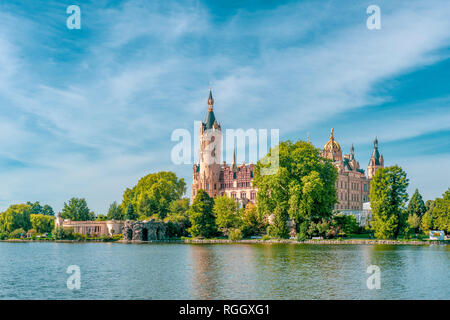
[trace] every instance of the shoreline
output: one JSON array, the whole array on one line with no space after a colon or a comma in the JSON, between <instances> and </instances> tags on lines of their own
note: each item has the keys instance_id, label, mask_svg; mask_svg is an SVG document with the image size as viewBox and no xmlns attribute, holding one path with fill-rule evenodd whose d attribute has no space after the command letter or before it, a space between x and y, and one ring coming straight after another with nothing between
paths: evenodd
<instances>
[{"instance_id":1,"label":"shoreline","mask_svg":"<svg viewBox=\"0 0 450 320\"><path fill-rule=\"evenodd\" d=\"M141 240L118 240L114 241L92 240L34 240L12 239L8 239L4 240L0 240L0 242L20 243L37 242L68 243L110 243L133 244L171 243L188 244L320 244L324 245L335 244L357 244L361 245L365 244L369 244L373 245L378 244L401 245L435 245L433 244L445 245L449 244L449 240L430 240L426 241L422 240L388 240L366 239L332 240L334 239L325 240L309 240L301 241L286 239L272 240L250 239L237 240L221 239L176 239L140 241Z\"/></svg>"}]
</instances>

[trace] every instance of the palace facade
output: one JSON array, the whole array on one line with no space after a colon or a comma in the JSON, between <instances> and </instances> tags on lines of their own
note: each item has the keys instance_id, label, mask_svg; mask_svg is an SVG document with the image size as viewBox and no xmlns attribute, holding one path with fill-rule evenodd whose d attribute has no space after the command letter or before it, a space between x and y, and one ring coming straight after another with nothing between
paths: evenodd
<instances>
[{"instance_id":1,"label":"palace facade","mask_svg":"<svg viewBox=\"0 0 450 320\"><path fill-rule=\"evenodd\" d=\"M368 173L367 177L364 170L360 168L359 162L355 159L354 146L352 145L350 149L350 153L343 155L341 147L334 137L334 129L331 129L330 139L324 146L321 154L323 157L331 160L338 171L338 178L336 182L337 195L338 203L334 205L336 210L363 210L363 203L369 202L370 182L376 170L384 166L384 160L378 149L378 141L375 136L374 147L367 169Z\"/></svg>"},{"instance_id":2,"label":"palace facade","mask_svg":"<svg viewBox=\"0 0 450 320\"><path fill-rule=\"evenodd\" d=\"M200 125L199 139L200 143L199 158L199 163L193 166L192 200L196 195L199 189L203 189L212 197L226 195L235 199L245 206L247 202L256 202L257 189L253 184L255 164L245 164L237 165L235 151L233 155L233 163L230 165L225 162L221 162L221 152L222 130L220 123L216 119L214 113L214 100L210 89L207 103L208 107L205 121ZM349 154L343 154L341 147L334 137L334 131L332 128L329 140L324 146L321 155L325 158L330 159L338 170L338 178L336 184L338 202L335 206L335 210L363 210L363 203L369 202L370 181L378 168L384 167L384 160L378 149L378 141L375 136L373 153L367 168L367 177L364 170L360 168L359 163L356 159L353 144Z\"/></svg>"}]
</instances>

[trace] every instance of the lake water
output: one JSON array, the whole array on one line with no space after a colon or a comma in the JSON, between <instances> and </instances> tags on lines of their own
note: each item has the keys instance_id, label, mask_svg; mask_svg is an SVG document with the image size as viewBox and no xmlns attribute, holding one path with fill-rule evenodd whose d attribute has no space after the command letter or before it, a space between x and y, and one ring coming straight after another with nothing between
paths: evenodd
<instances>
[{"instance_id":1,"label":"lake water","mask_svg":"<svg viewBox=\"0 0 450 320\"><path fill-rule=\"evenodd\" d=\"M68 243L11 243L1 242L0 247L0 299L450 299L449 246L441 245L422 246L408 245L346 245L250 244L172 244ZM66 283L69 276L66 272L69 265L79 265L81 272L81 288L77 290L68 290ZM369 275L366 270L369 265L377 265L381 271L381 289L368 290L366 282Z\"/></svg>"}]
</instances>

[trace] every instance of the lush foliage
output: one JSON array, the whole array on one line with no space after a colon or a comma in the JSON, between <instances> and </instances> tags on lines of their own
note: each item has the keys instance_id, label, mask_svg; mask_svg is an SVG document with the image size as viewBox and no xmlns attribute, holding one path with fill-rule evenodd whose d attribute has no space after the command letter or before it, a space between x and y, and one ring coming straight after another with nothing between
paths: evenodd
<instances>
[{"instance_id":1,"label":"lush foliage","mask_svg":"<svg viewBox=\"0 0 450 320\"><path fill-rule=\"evenodd\" d=\"M202 237L209 238L215 236L217 232L216 218L213 212L214 203L214 199L209 196L204 190L198 190L197 194L194 200L192 205L189 210L189 215L191 226L188 231L190 232L193 237Z\"/></svg>"},{"instance_id":2,"label":"lush foliage","mask_svg":"<svg viewBox=\"0 0 450 320\"><path fill-rule=\"evenodd\" d=\"M31 207L30 212L30 214L40 214L52 216L54 215L54 212L52 207L48 205L41 206L39 202L40 201L37 201L33 203L31 202L30 202L25 203Z\"/></svg>"},{"instance_id":3,"label":"lush foliage","mask_svg":"<svg viewBox=\"0 0 450 320\"><path fill-rule=\"evenodd\" d=\"M69 219L73 221L87 221L95 219L95 215L91 212L90 212L85 199L83 198L71 198L68 203L64 203L64 206L61 213L61 217L64 219Z\"/></svg>"},{"instance_id":4,"label":"lush foliage","mask_svg":"<svg viewBox=\"0 0 450 320\"><path fill-rule=\"evenodd\" d=\"M116 201L114 201L110 206L107 215L107 219L110 220L124 220L125 216L125 215L122 209L120 208L119 207Z\"/></svg>"},{"instance_id":5,"label":"lush foliage","mask_svg":"<svg viewBox=\"0 0 450 320\"><path fill-rule=\"evenodd\" d=\"M131 189L127 188L124 193L121 208L125 213L131 203L134 212L136 212L137 216L149 217L155 214L158 215L160 219L164 219L167 216L171 202L180 199L185 192L186 188L186 185L183 178L178 179L175 173L162 171L157 173L150 174L140 179L135 187Z\"/></svg>"},{"instance_id":6,"label":"lush foliage","mask_svg":"<svg viewBox=\"0 0 450 320\"><path fill-rule=\"evenodd\" d=\"M21 238L22 235L23 237L26 233L26 232L23 228L19 228L14 230L9 234L9 238L13 239L17 239Z\"/></svg>"},{"instance_id":7,"label":"lush foliage","mask_svg":"<svg viewBox=\"0 0 450 320\"><path fill-rule=\"evenodd\" d=\"M248 203L246 206L244 211L242 215L242 222L241 229L243 237L255 236L263 234L266 230L267 226L264 217L259 214L256 206L252 203Z\"/></svg>"},{"instance_id":8,"label":"lush foliage","mask_svg":"<svg viewBox=\"0 0 450 320\"><path fill-rule=\"evenodd\" d=\"M239 228L241 223L241 218L238 211L238 204L236 200L225 195L220 197L216 197L214 200L214 204L213 211L216 217L216 223L220 230L227 236L229 228Z\"/></svg>"},{"instance_id":9,"label":"lush foliage","mask_svg":"<svg viewBox=\"0 0 450 320\"><path fill-rule=\"evenodd\" d=\"M419 189L416 189L408 204L407 211L409 216L416 215L421 218L426 211L426 207L421 195L418 190Z\"/></svg>"},{"instance_id":10,"label":"lush foliage","mask_svg":"<svg viewBox=\"0 0 450 320\"><path fill-rule=\"evenodd\" d=\"M255 184L258 188L257 200L259 213L264 216L269 216L273 214L273 223L269 228L269 232L273 237L288 238L288 230L286 224L287 219L293 219L297 225L316 223L331 217L334 205L337 201L335 183L337 176L337 170L330 161L321 157L320 150L309 143L301 141L294 142L286 141L281 143L276 147L271 149L265 159L272 159L278 151L279 159L279 167L276 173L269 175L263 175L262 170L271 166L263 161L258 161L255 174Z\"/></svg>"},{"instance_id":11,"label":"lush foliage","mask_svg":"<svg viewBox=\"0 0 450 320\"><path fill-rule=\"evenodd\" d=\"M188 230L191 226L188 213L189 207L189 198L185 198L173 201L169 207L169 212L168 216L163 220L168 223L169 237L177 237L188 236Z\"/></svg>"},{"instance_id":12,"label":"lush foliage","mask_svg":"<svg viewBox=\"0 0 450 320\"><path fill-rule=\"evenodd\" d=\"M30 218L30 213L31 207L26 204L16 204L10 206L6 211L0 214L0 231L6 232L8 233L20 228L24 229L25 231L30 230L32 226Z\"/></svg>"},{"instance_id":13,"label":"lush foliage","mask_svg":"<svg viewBox=\"0 0 450 320\"><path fill-rule=\"evenodd\" d=\"M32 228L37 231L36 232L40 234L45 233L50 233L52 230L54 226L54 216L47 215L41 214L32 214L30 215L30 219L32 226Z\"/></svg>"},{"instance_id":14,"label":"lush foliage","mask_svg":"<svg viewBox=\"0 0 450 320\"><path fill-rule=\"evenodd\" d=\"M241 230L236 228L233 228L229 230L228 235L229 239L232 240L241 240L243 236L242 237L242 232Z\"/></svg>"},{"instance_id":15,"label":"lush foliage","mask_svg":"<svg viewBox=\"0 0 450 320\"><path fill-rule=\"evenodd\" d=\"M370 194L372 213L372 218L371 225L375 233L375 237L385 239L396 239L406 226L407 214L405 206L408 199L408 195L406 191L409 182L404 171L397 165L389 167L381 168L377 170L371 182Z\"/></svg>"},{"instance_id":16,"label":"lush foliage","mask_svg":"<svg viewBox=\"0 0 450 320\"><path fill-rule=\"evenodd\" d=\"M444 230L448 234L450 231L450 188L443 194L442 198L437 198L433 201L427 201L427 210L422 218L421 227L424 231L435 230Z\"/></svg>"}]
</instances>

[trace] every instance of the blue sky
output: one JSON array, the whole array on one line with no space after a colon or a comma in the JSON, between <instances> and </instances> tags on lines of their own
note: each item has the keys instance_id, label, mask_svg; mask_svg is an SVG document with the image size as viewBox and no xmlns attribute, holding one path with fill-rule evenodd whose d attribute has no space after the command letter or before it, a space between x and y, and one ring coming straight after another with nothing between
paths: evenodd
<instances>
[{"instance_id":1,"label":"blue sky","mask_svg":"<svg viewBox=\"0 0 450 320\"><path fill-rule=\"evenodd\" d=\"M373 137L377 134L386 165L398 164L408 172L411 192L417 187L427 200L441 195L450 185L450 6L447 0L421 1L210 1L1 1L0 10L0 209L4 211L10 204L38 200L60 210L64 202L73 196L86 198L91 209L104 214L112 201L121 201L124 188L133 186L146 173L172 169L190 185L192 169L191 165L173 165L169 154L175 143L169 140L174 129L183 128L193 131L193 122L204 118L209 84L213 83L216 116L224 128L279 128L281 139L305 139L308 132L312 143L321 148L327 140L331 126L335 128L335 136L346 153L354 142L356 157L365 169L371 154ZM81 6L81 30L69 30L66 26L66 7L73 4ZM366 9L371 3L381 7L381 30L368 30Z\"/></svg>"}]
</instances>

